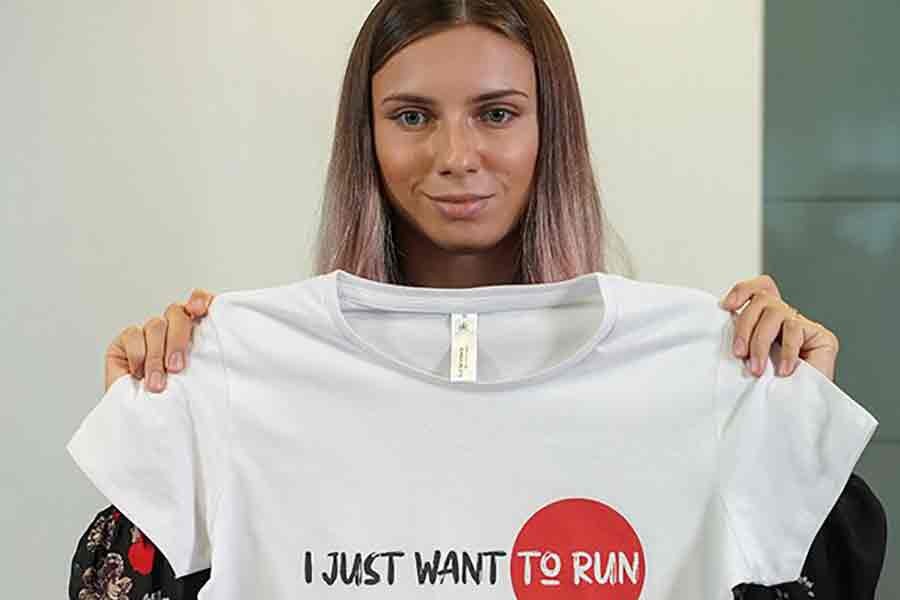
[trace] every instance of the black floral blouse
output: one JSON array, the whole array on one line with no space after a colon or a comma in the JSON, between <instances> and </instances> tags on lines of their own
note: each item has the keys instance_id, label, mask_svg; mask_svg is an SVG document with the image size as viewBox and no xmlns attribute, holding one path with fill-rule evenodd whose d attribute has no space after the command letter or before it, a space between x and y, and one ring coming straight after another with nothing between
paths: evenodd
<instances>
[{"instance_id":1,"label":"black floral blouse","mask_svg":"<svg viewBox=\"0 0 900 600\"><path fill-rule=\"evenodd\" d=\"M809 552L800 580L773 587L743 584L733 589L735 600L863 600L872 600L883 564L886 544L886 518L881 504L864 481L854 474L817 535ZM78 543L72 561L69 588L69 600L196 600L199 590L211 576L209 568L177 579L170 565L149 539L113 505L98 513Z\"/></svg>"},{"instance_id":2,"label":"black floral blouse","mask_svg":"<svg viewBox=\"0 0 900 600\"><path fill-rule=\"evenodd\" d=\"M177 579L170 565L149 539L114 506L110 506L97 514L91 524L78 543L72 562L69 584L69 599L77 600L196 600L199 591L209 578L210 570L205 570Z\"/></svg>"}]
</instances>

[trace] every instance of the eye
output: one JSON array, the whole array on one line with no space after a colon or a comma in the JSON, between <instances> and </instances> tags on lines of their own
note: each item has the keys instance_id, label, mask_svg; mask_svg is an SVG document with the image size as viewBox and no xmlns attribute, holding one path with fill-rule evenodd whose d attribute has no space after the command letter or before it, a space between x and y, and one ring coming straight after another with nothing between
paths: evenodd
<instances>
[{"instance_id":1,"label":"eye","mask_svg":"<svg viewBox=\"0 0 900 600\"><path fill-rule=\"evenodd\" d=\"M392 120L399 122L404 125L415 128L423 124L428 117L423 112L416 110L406 110L392 117ZM403 118L408 115L417 115L421 117L421 119L412 121L411 120Z\"/></svg>"},{"instance_id":2,"label":"eye","mask_svg":"<svg viewBox=\"0 0 900 600\"><path fill-rule=\"evenodd\" d=\"M494 108L484 113L485 116L488 116L488 121L493 124L504 124L513 118L516 115L511 111L504 108ZM508 118L504 119L504 115L508 116ZM499 119L491 117L496 117L499 116Z\"/></svg>"}]
</instances>

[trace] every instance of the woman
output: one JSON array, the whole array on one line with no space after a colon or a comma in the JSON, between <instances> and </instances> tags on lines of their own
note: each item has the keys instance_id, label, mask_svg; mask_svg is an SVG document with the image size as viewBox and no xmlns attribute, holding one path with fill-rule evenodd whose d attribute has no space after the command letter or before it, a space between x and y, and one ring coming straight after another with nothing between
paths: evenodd
<instances>
[{"instance_id":1,"label":"woman","mask_svg":"<svg viewBox=\"0 0 900 600\"><path fill-rule=\"evenodd\" d=\"M356 40L344 78L328 175L316 259L317 274L339 269L370 279L419 287L466 287L559 281L606 269L604 219L590 159L580 96L567 45L551 13L541 0L463 1L384 0L372 10ZM210 574L206 570L176 581L166 561L147 538L112 506L100 513L84 535L74 557L70 591L72 598L193 598ZM821 325L804 318L782 301L772 279L763 276L737 285L722 306L736 312L741 306L734 356L749 359L753 374L761 375L774 340L783 343L778 374L790 374L801 357L833 379L838 338ZM177 372L185 368L193 317L202 318L213 297L200 291L192 296L201 306L171 304L163 318L150 319L143 328L129 327L112 342L106 357L106 388L125 373L144 378L151 391L163 390L166 370ZM739 589L743 597L781 597L810 589L806 580L777 589ZM828 598L827 591L816 587L816 596Z\"/></svg>"}]
</instances>

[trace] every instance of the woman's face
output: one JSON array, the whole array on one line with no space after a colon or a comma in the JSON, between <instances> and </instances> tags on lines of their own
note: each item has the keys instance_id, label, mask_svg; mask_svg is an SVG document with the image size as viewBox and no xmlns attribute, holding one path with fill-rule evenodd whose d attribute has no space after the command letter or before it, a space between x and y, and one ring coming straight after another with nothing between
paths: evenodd
<instances>
[{"instance_id":1,"label":"woman's face","mask_svg":"<svg viewBox=\"0 0 900 600\"><path fill-rule=\"evenodd\" d=\"M481 27L466 24L418 40L394 55L374 76L372 81L374 132L377 157L392 207L401 219L394 224L401 242L429 243L450 254L479 254L491 251L515 229L525 209L539 145L535 75L532 57L525 48L501 35ZM477 196L479 200L460 203L464 196Z\"/></svg>"}]
</instances>

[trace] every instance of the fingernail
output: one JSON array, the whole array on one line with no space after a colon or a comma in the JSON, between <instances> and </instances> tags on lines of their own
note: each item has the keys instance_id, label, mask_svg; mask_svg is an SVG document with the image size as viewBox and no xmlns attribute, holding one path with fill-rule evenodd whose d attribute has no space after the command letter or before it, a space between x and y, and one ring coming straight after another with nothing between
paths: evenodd
<instances>
[{"instance_id":1,"label":"fingernail","mask_svg":"<svg viewBox=\"0 0 900 600\"><path fill-rule=\"evenodd\" d=\"M169 370L177 371L183 368L183 358L181 352L175 352L169 355L169 364L168 366Z\"/></svg>"},{"instance_id":2,"label":"fingernail","mask_svg":"<svg viewBox=\"0 0 900 600\"><path fill-rule=\"evenodd\" d=\"M162 389L162 373L156 371L151 374L150 379L150 387L154 390L158 391Z\"/></svg>"},{"instance_id":3,"label":"fingernail","mask_svg":"<svg viewBox=\"0 0 900 600\"><path fill-rule=\"evenodd\" d=\"M742 338L738 337L734 339L733 351L736 356L743 356L746 351L746 345Z\"/></svg>"},{"instance_id":4,"label":"fingernail","mask_svg":"<svg viewBox=\"0 0 900 600\"><path fill-rule=\"evenodd\" d=\"M759 361L755 356L751 358L751 370L754 374L758 374L759 368Z\"/></svg>"},{"instance_id":5,"label":"fingernail","mask_svg":"<svg viewBox=\"0 0 900 600\"><path fill-rule=\"evenodd\" d=\"M783 376L789 375L788 374L789 370L789 366L788 361L785 359L781 361L779 369L779 374Z\"/></svg>"}]
</instances>

